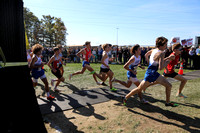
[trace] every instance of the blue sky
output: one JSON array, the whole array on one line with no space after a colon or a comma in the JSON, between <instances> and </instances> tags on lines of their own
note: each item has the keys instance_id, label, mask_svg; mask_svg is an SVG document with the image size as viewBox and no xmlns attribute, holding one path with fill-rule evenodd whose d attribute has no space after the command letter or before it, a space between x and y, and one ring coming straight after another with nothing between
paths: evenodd
<instances>
[{"instance_id":1,"label":"blue sky","mask_svg":"<svg viewBox=\"0 0 200 133\"><path fill-rule=\"evenodd\" d=\"M118 27L118 44L121 45L139 44L142 45L155 45L155 39L159 36L163 36L169 39L169 40L173 37L180 37L180 39L187 39L191 37L193 38L200 35L200 0L131 0L103 0L99 1L95 0L28 0L24 0L24 6L29 8L39 19L44 15L49 15L59 17L63 20L68 31L67 41L67 45L82 45L86 41L91 41L92 45L97 45L105 43L117 44L117 29Z\"/></svg>"}]
</instances>

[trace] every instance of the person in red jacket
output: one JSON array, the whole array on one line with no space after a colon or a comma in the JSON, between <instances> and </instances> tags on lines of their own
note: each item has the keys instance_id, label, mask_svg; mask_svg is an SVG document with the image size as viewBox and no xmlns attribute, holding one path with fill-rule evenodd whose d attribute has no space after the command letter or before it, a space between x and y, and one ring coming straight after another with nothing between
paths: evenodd
<instances>
[{"instance_id":1,"label":"person in red jacket","mask_svg":"<svg viewBox=\"0 0 200 133\"><path fill-rule=\"evenodd\" d=\"M169 63L164 71L163 75L165 76L163 77L170 77L175 79L181 81L181 83L178 91L176 95L178 97L179 97L188 98L182 94L182 91L187 81L187 79L185 79L185 78L174 71L174 66L178 64L179 63L185 62L183 61L185 60L179 61L181 52L182 51L182 47L180 43L177 43L172 46L172 50L173 52L171 53L169 57L170 59L170 63Z\"/></svg>"}]
</instances>

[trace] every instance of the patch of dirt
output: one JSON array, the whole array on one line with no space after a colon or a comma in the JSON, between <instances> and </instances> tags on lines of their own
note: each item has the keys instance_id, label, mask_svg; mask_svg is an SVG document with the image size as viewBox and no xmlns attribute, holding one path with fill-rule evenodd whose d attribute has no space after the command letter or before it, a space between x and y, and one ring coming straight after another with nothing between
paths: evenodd
<instances>
[{"instance_id":1,"label":"patch of dirt","mask_svg":"<svg viewBox=\"0 0 200 133\"><path fill-rule=\"evenodd\" d=\"M159 132L163 133L182 132L193 131L187 129L190 127L184 127L185 123L183 123L179 120L172 119L168 118L166 114L160 112L150 111L155 109L149 108L150 112L146 112L144 108L154 107L153 102L152 106L150 105L143 105L138 102L136 106L131 108L123 106L118 101L114 100L110 100L110 101L102 103L71 110L45 115L44 118L47 122L45 125L49 133L54 133L59 131L64 133L77 132L83 132L88 133L93 132L97 133L108 132L132 132ZM147 106L142 108L137 108L137 106ZM134 99L129 100L133 101ZM132 104L132 102L129 103ZM168 113L168 111L165 112Z\"/></svg>"}]
</instances>

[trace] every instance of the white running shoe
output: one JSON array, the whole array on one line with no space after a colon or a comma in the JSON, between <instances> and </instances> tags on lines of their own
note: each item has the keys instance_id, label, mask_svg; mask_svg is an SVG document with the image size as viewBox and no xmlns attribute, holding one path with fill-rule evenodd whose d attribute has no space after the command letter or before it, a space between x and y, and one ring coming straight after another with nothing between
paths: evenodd
<instances>
[{"instance_id":1,"label":"white running shoe","mask_svg":"<svg viewBox=\"0 0 200 133\"><path fill-rule=\"evenodd\" d=\"M97 85L101 85L103 83L101 82L97 82L96 81Z\"/></svg>"}]
</instances>

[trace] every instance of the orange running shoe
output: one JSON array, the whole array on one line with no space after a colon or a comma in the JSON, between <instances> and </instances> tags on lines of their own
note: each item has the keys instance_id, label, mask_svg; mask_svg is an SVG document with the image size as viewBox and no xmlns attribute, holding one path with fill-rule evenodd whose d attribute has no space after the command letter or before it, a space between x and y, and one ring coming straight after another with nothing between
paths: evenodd
<instances>
[{"instance_id":1,"label":"orange running shoe","mask_svg":"<svg viewBox=\"0 0 200 133\"><path fill-rule=\"evenodd\" d=\"M49 100L54 100L56 98L52 96L50 94L47 98Z\"/></svg>"}]
</instances>

